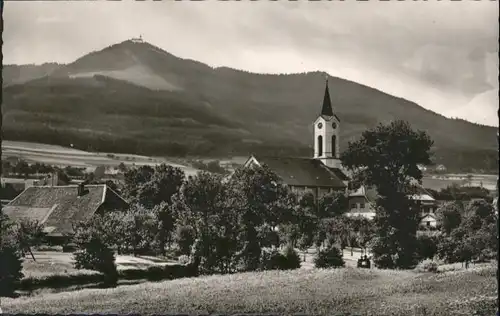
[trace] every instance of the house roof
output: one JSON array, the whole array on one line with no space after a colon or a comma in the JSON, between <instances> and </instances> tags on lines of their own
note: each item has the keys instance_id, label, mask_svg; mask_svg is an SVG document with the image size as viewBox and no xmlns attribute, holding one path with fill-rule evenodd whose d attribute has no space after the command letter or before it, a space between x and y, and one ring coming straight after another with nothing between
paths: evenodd
<instances>
[{"instance_id":1,"label":"house roof","mask_svg":"<svg viewBox=\"0 0 500 316\"><path fill-rule=\"evenodd\" d=\"M375 202L378 196L378 192L376 188L372 187L366 188L368 187L362 186L354 192L350 193L349 196L352 197L366 197L367 200L371 202ZM421 187L417 187L417 193L411 197L414 199L420 201L435 201L431 194L428 191Z\"/></svg>"},{"instance_id":2,"label":"house roof","mask_svg":"<svg viewBox=\"0 0 500 316\"><path fill-rule=\"evenodd\" d=\"M364 186L359 187L356 191L349 194L349 197L364 197L370 202L375 203L378 196L378 193L376 189L374 188L367 188Z\"/></svg>"},{"instance_id":3,"label":"house roof","mask_svg":"<svg viewBox=\"0 0 500 316\"><path fill-rule=\"evenodd\" d=\"M27 219L34 220L45 226L45 230L52 235L60 235L64 233L72 233L73 224L83 220L88 220L104 202L109 201L118 202L122 207L128 203L120 197L117 193L105 185L86 185L84 194L78 197L78 186L72 185L70 186L37 186L28 188L3 208L4 214L15 220Z\"/></svg>"},{"instance_id":4,"label":"house roof","mask_svg":"<svg viewBox=\"0 0 500 316\"><path fill-rule=\"evenodd\" d=\"M335 171L331 168L326 167L320 160L309 158L272 157L252 156L260 165L266 165L278 175L286 184L296 186L326 187L341 188L345 188L345 185L337 174L341 170Z\"/></svg>"},{"instance_id":5,"label":"house roof","mask_svg":"<svg viewBox=\"0 0 500 316\"><path fill-rule=\"evenodd\" d=\"M323 102L320 116L324 118L328 118L335 117L340 123L340 119L334 114L333 109L331 104L331 100L328 85L328 77L326 80L326 84Z\"/></svg>"}]
</instances>

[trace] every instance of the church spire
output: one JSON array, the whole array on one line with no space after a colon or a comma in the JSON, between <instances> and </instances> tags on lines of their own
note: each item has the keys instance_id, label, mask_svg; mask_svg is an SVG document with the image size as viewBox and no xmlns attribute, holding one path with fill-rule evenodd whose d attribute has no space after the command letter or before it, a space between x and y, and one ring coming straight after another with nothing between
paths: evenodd
<instances>
[{"instance_id":1,"label":"church spire","mask_svg":"<svg viewBox=\"0 0 500 316\"><path fill-rule=\"evenodd\" d=\"M333 112L328 86L328 76L326 76L326 84L324 98L321 113L322 116L332 116L334 115Z\"/></svg>"}]
</instances>

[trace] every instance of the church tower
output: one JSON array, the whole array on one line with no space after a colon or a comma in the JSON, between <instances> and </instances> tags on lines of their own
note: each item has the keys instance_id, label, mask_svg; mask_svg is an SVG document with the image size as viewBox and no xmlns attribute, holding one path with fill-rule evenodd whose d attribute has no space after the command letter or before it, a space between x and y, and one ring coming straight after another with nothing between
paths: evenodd
<instances>
[{"instance_id":1,"label":"church tower","mask_svg":"<svg viewBox=\"0 0 500 316\"><path fill-rule=\"evenodd\" d=\"M314 123L314 158L322 161L327 166L331 168L341 168L339 139L340 122L339 118L335 115L332 108L328 85L328 79L327 77L323 102L321 112L320 114Z\"/></svg>"}]
</instances>

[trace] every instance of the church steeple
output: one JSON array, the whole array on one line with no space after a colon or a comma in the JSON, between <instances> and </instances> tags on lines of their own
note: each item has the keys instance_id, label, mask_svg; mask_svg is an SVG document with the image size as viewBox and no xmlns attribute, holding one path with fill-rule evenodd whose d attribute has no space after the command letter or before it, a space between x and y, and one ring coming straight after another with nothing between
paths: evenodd
<instances>
[{"instance_id":1,"label":"church steeple","mask_svg":"<svg viewBox=\"0 0 500 316\"><path fill-rule=\"evenodd\" d=\"M326 83L324 96L322 108L321 113L321 115L328 116L334 116L332 107L331 102L328 85L328 77L326 77Z\"/></svg>"},{"instance_id":2,"label":"church steeple","mask_svg":"<svg viewBox=\"0 0 500 316\"><path fill-rule=\"evenodd\" d=\"M328 84L328 77L326 77L326 83L322 107L320 114L314 123L314 158L321 160L327 167L340 168L341 164L339 158L340 149L339 145L340 127L340 119L334 114L331 102Z\"/></svg>"}]
</instances>

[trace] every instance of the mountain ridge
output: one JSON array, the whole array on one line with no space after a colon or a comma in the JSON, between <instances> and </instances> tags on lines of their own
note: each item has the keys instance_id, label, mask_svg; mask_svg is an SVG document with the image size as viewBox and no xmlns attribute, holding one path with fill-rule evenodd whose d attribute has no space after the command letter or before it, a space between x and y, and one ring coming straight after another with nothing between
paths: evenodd
<instances>
[{"instance_id":1,"label":"mountain ridge","mask_svg":"<svg viewBox=\"0 0 500 316\"><path fill-rule=\"evenodd\" d=\"M289 74L259 74L227 67L214 67L189 59L182 59L151 44L125 41L85 55L70 63L61 65L45 75L48 80L36 82L37 78L20 83L4 85L7 97L6 115L7 136L20 138L27 137L14 122L47 134L72 129L72 118L78 110L63 106L74 102L92 112L96 119L77 123L96 133L101 132L107 118L111 123L105 132L111 135L100 147L113 142L113 136L141 140L155 134L156 139L146 141L161 147L161 143L176 144L189 154L245 154L256 151L269 150L284 154L305 154L311 152L312 123L320 109L324 88L324 71ZM377 89L340 78L328 76L333 107L343 121L341 145L345 148L347 141L355 139L364 130L395 119L407 119L415 128L427 130L436 143L437 161L450 160L448 152L461 153L485 152L477 157L492 168L493 152L497 150L496 128L459 119L451 119L422 107L414 102L390 95ZM136 130L123 130L115 116L123 116L126 123L132 112L142 120L141 112L152 114L159 113L166 125L162 127L148 118L143 121L144 126L131 124ZM189 126L176 129L168 124L179 124L191 122ZM49 119L54 120L57 116L59 127L45 123ZM142 87L150 90L135 90L137 95L131 94L132 86ZM211 124L201 118L195 111L206 114ZM87 135L85 144L91 143L92 136ZM191 136L183 139L182 130ZM89 87L90 82L102 88ZM171 116L166 109L170 109L174 112ZM93 97L90 93L95 93L100 97ZM91 107L92 102L101 104ZM51 91L66 91L57 94ZM155 150L151 144L148 150ZM61 112L69 117L63 118ZM156 129L150 128L151 123Z\"/></svg>"}]
</instances>

